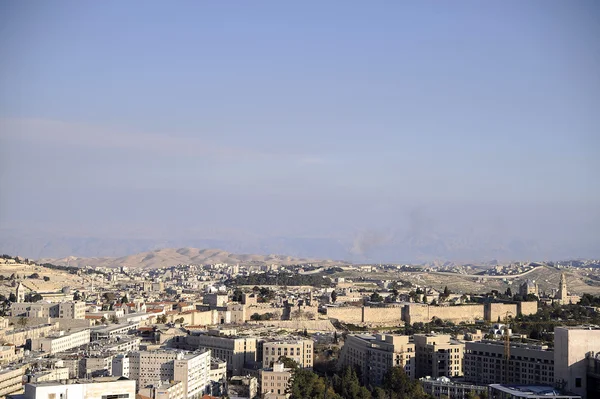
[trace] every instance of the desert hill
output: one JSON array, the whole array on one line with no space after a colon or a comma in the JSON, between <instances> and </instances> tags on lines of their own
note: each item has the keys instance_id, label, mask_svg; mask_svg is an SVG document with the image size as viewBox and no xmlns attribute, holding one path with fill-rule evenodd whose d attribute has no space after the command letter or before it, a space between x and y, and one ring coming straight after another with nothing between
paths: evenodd
<instances>
[{"instance_id":1,"label":"desert hill","mask_svg":"<svg viewBox=\"0 0 600 399\"><path fill-rule=\"evenodd\" d=\"M118 267L141 268L158 268L171 266L179 264L214 264L218 263L237 264L255 263L260 264L292 264L309 263L330 264L340 264L344 263L328 260L321 260L278 255L233 254L219 249L203 249L187 248L164 248L121 257L77 257L73 256L57 259L39 259L39 263L50 263L58 265L81 266Z\"/></svg>"}]
</instances>

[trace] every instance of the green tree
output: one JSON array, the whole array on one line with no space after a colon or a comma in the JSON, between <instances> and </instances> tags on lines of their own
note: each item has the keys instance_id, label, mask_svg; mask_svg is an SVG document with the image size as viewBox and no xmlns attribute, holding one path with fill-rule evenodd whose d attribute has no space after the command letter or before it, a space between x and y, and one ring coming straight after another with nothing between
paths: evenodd
<instances>
[{"instance_id":1,"label":"green tree","mask_svg":"<svg viewBox=\"0 0 600 399\"><path fill-rule=\"evenodd\" d=\"M125 304L128 303L129 303L129 299L128 299L127 295L124 295L121 299L121 303Z\"/></svg>"},{"instance_id":2,"label":"green tree","mask_svg":"<svg viewBox=\"0 0 600 399\"><path fill-rule=\"evenodd\" d=\"M401 367L394 367L389 369L387 373L384 376L382 385L389 399L425 399L429 396L424 392L422 387L418 381L411 381L404 371Z\"/></svg>"},{"instance_id":3,"label":"green tree","mask_svg":"<svg viewBox=\"0 0 600 399\"><path fill-rule=\"evenodd\" d=\"M114 324L118 324L119 322L118 317L114 314L110 316L110 322L112 322Z\"/></svg>"},{"instance_id":4,"label":"green tree","mask_svg":"<svg viewBox=\"0 0 600 399\"><path fill-rule=\"evenodd\" d=\"M337 295L338 296L336 291L334 291L336 290L332 291L331 295L331 299L332 303L335 303L337 299Z\"/></svg>"},{"instance_id":5,"label":"green tree","mask_svg":"<svg viewBox=\"0 0 600 399\"><path fill-rule=\"evenodd\" d=\"M329 386L324 378L318 376L310 370L298 368L293 371L292 382L288 392L290 395L290 399L343 399L340 395L336 394L333 387Z\"/></svg>"},{"instance_id":6,"label":"green tree","mask_svg":"<svg viewBox=\"0 0 600 399\"><path fill-rule=\"evenodd\" d=\"M235 302L242 302L243 298L243 294L242 290L238 289L235 289L233 292L232 300Z\"/></svg>"},{"instance_id":7,"label":"green tree","mask_svg":"<svg viewBox=\"0 0 600 399\"><path fill-rule=\"evenodd\" d=\"M9 296L8 300L13 303L17 302L17 299L15 294L14 293L10 293Z\"/></svg>"},{"instance_id":8,"label":"green tree","mask_svg":"<svg viewBox=\"0 0 600 399\"><path fill-rule=\"evenodd\" d=\"M382 296L377 292L375 292L371 295L370 300L372 302L382 302L383 300Z\"/></svg>"}]
</instances>

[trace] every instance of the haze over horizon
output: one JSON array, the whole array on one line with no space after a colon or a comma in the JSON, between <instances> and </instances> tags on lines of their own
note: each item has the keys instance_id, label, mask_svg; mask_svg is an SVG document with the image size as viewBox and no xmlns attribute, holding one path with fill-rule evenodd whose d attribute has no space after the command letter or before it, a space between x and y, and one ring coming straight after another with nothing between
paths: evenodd
<instances>
[{"instance_id":1,"label":"haze over horizon","mask_svg":"<svg viewBox=\"0 0 600 399\"><path fill-rule=\"evenodd\" d=\"M401 4L330 2L287 3L267 1L249 3L159 2L127 3L117 2L5 2L0 7L0 175L0 251L32 257L119 256L161 247L221 248L227 251L380 262L429 260L550 259L600 256L600 3L593 1L414 2Z\"/></svg>"}]
</instances>

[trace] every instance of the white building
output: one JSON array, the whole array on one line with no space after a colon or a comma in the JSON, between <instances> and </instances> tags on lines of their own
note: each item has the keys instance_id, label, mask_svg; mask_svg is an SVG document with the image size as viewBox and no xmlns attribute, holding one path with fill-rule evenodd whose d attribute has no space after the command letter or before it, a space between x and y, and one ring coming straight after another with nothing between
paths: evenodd
<instances>
[{"instance_id":1,"label":"white building","mask_svg":"<svg viewBox=\"0 0 600 399\"><path fill-rule=\"evenodd\" d=\"M50 354L54 354L58 352L62 352L90 343L90 329L81 329L81 330L65 333L64 331L60 331L55 334L31 340L31 350L43 352Z\"/></svg>"},{"instance_id":2,"label":"white building","mask_svg":"<svg viewBox=\"0 0 600 399\"><path fill-rule=\"evenodd\" d=\"M77 319L85 319L85 303L81 301L53 302L41 301L34 303L13 303L11 307L11 314L13 317L20 316L40 318L46 318Z\"/></svg>"},{"instance_id":3,"label":"white building","mask_svg":"<svg viewBox=\"0 0 600 399\"><path fill-rule=\"evenodd\" d=\"M55 382L49 382L29 384L25 384L25 390L23 395L19 395L19 399L47 399L51 398L60 399L58 398L69 399L73 398L82 399L104 399L111 398L134 399L136 392L135 381L124 379L115 379L111 381L94 382L92 381L69 384L63 384Z\"/></svg>"},{"instance_id":4,"label":"white building","mask_svg":"<svg viewBox=\"0 0 600 399\"><path fill-rule=\"evenodd\" d=\"M208 390L210 385L211 355L210 350L199 352L190 352L171 350L159 350L157 351L140 351L132 352L125 356L116 356L113 360L112 367L113 375L126 377L137 381L139 389L149 386L161 386L166 381L182 381L184 398L194 398L199 397Z\"/></svg>"}]
</instances>

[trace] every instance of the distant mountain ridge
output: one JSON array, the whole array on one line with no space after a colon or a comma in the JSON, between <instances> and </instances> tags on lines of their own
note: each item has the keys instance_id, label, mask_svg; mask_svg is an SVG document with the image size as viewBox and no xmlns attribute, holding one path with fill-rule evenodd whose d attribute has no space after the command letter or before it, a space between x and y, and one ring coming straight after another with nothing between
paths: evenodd
<instances>
[{"instance_id":1,"label":"distant mountain ridge","mask_svg":"<svg viewBox=\"0 0 600 399\"><path fill-rule=\"evenodd\" d=\"M39 263L48 263L81 267L87 266L108 267L121 267L150 269L173 266L179 264L212 264L225 263L229 264L246 263L269 264L294 264L307 263L332 264L344 264L340 261L322 260L307 258L300 258L282 255L233 254L223 250L215 249L202 249L185 247L183 248L164 248L121 257L81 257L71 256L63 258L46 258L38 260Z\"/></svg>"}]
</instances>

